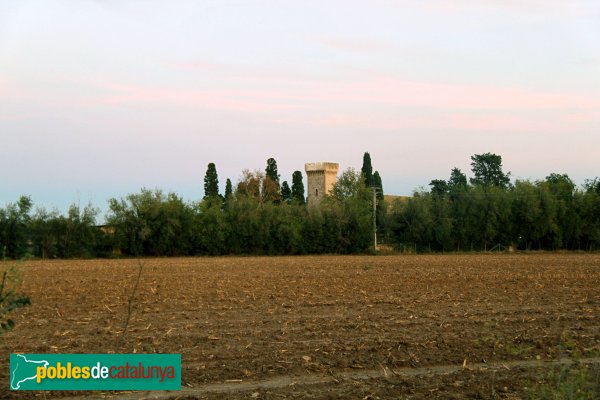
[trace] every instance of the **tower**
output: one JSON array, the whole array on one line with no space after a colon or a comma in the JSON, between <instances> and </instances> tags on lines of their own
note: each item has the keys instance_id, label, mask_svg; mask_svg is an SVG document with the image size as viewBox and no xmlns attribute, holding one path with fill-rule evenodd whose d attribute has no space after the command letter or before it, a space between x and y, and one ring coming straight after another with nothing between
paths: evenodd
<instances>
[{"instance_id":1,"label":"tower","mask_svg":"<svg viewBox=\"0 0 600 400\"><path fill-rule=\"evenodd\" d=\"M323 196L328 195L331 191L336 181L339 167L338 163L320 162L316 163L305 163L305 170L307 174L307 182L308 204L311 205L317 204Z\"/></svg>"}]
</instances>

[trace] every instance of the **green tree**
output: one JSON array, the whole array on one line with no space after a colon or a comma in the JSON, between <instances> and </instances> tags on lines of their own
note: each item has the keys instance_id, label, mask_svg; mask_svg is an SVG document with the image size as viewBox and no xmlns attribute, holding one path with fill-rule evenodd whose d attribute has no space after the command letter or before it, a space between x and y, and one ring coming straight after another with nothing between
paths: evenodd
<instances>
[{"instance_id":1,"label":"green tree","mask_svg":"<svg viewBox=\"0 0 600 400\"><path fill-rule=\"evenodd\" d=\"M238 186L238 190L236 193L235 200L228 205L226 212L227 224L231 227L227 243L231 253L238 254L263 254L265 240L268 240L268 230L266 221L261 221L260 208L269 206L271 204L261 204L260 199L260 192L257 196L255 190L251 188L257 185L255 182L249 182L251 187L242 180ZM250 179L248 175L246 180L252 181L255 179L253 173Z\"/></svg>"},{"instance_id":2,"label":"green tree","mask_svg":"<svg viewBox=\"0 0 600 400\"><path fill-rule=\"evenodd\" d=\"M341 218L342 226L340 249L346 253L362 252L367 250L373 242L372 197L372 192L365 186L365 182L362 174L358 173L352 168L349 168L342 173L340 177L334 185L331 192L333 196L325 197L326 203L330 203L331 208L339 207L341 212L338 218Z\"/></svg>"},{"instance_id":3,"label":"green tree","mask_svg":"<svg viewBox=\"0 0 600 400\"><path fill-rule=\"evenodd\" d=\"M330 208L337 210L341 208L324 201L319 204L319 207L312 207L305 209L306 213L303 222L301 235L303 239L303 248L305 252L310 254L329 253L333 253L340 252L339 247L341 232L340 219L330 218L326 217Z\"/></svg>"},{"instance_id":4,"label":"green tree","mask_svg":"<svg viewBox=\"0 0 600 400\"><path fill-rule=\"evenodd\" d=\"M373 180L374 186L377 190L376 195L377 201L376 218L378 238L378 242L384 243L390 241L391 229L391 225L388 217L387 210L387 203L385 200L381 176L377 170L373 175Z\"/></svg>"},{"instance_id":5,"label":"green tree","mask_svg":"<svg viewBox=\"0 0 600 400\"><path fill-rule=\"evenodd\" d=\"M586 180L583 187L585 190L576 197L576 206L581 219L580 247L582 243L584 248L589 251L595 250L600 242L600 179L596 178Z\"/></svg>"},{"instance_id":6,"label":"green tree","mask_svg":"<svg viewBox=\"0 0 600 400\"><path fill-rule=\"evenodd\" d=\"M226 254L229 250L227 240L230 234L231 225L228 224L225 214L219 204L208 202L201 202L197 207L195 214L194 249L194 254L207 255L219 255Z\"/></svg>"},{"instance_id":7,"label":"green tree","mask_svg":"<svg viewBox=\"0 0 600 400\"><path fill-rule=\"evenodd\" d=\"M233 194L232 182L231 181L229 178L227 178L225 188L224 200L224 204L225 206L232 200Z\"/></svg>"},{"instance_id":8,"label":"green tree","mask_svg":"<svg viewBox=\"0 0 600 400\"><path fill-rule=\"evenodd\" d=\"M454 167L451 171L450 177L447 183L449 197L451 201L450 205L451 209L452 229L452 240L457 251L468 248L471 244L469 237L472 230L469 223L474 221L469 217L472 209L473 199L469 192L470 190L466 175L458 168Z\"/></svg>"},{"instance_id":9,"label":"green tree","mask_svg":"<svg viewBox=\"0 0 600 400\"><path fill-rule=\"evenodd\" d=\"M393 218L394 222L393 229L396 239L396 243L399 248L411 248L415 245L421 248L429 249L429 245L432 239L433 219L431 212L431 203L429 193L417 192L406 201L396 200L394 205Z\"/></svg>"},{"instance_id":10,"label":"green tree","mask_svg":"<svg viewBox=\"0 0 600 400\"><path fill-rule=\"evenodd\" d=\"M269 158L267 161L267 166L265 170L265 176L268 177L274 182L278 185L280 184L280 176L278 172L277 161L273 158Z\"/></svg>"},{"instance_id":11,"label":"green tree","mask_svg":"<svg viewBox=\"0 0 600 400\"><path fill-rule=\"evenodd\" d=\"M70 206L66 217L59 216L54 222L53 231L56 241L57 256L61 258L89 258L96 256L96 241L97 237L96 220L99 210L90 204L82 209L79 205L74 204Z\"/></svg>"},{"instance_id":12,"label":"green tree","mask_svg":"<svg viewBox=\"0 0 600 400\"><path fill-rule=\"evenodd\" d=\"M469 191L470 207L468 215L469 233L471 244L482 250L487 250L498 244L509 245L513 240L511 233L511 202L512 198L511 193L504 189L494 186L489 187L477 185Z\"/></svg>"},{"instance_id":13,"label":"green tree","mask_svg":"<svg viewBox=\"0 0 600 400\"><path fill-rule=\"evenodd\" d=\"M576 187L575 183L571 180L569 176L565 174L552 173L545 178L545 182L552 194L563 199L571 200Z\"/></svg>"},{"instance_id":14,"label":"green tree","mask_svg":"<svg viewBox=\"0 0 600 400\"><path fill-rule=\"evenodd\" d=\"M265 176L262 182L262 196L265 201L269 201L277 203L281 200L280 176L278 172L277 163L274 158L269 158L267 161L267 166L265 170Z\"/></svg>"},{"instance_id":15,"label":"green tree","mask_svg":"<svg viewBox=\"0 0 600 400\"><path fill-rule=\"evenodd\" d=\"M471 184L487 187L493 186L505 189L509 187L510 181L510 172L505 174L502 170L502 160L501 156L489 152L484 154L476 154L471 157L471 165L474 176L471 180Z\"/></svg>"},{"instance_id":16,"label":"green tree","mask_svg":"<svg viewBox=\"0 0 600 400\"><path fill-rule=\"evenodd\" d=\"M343 171L340 177L338 178L331 191L332 195L339 200L343 200L349 198L358 196L362 192L368 196L366 192L366 186L363 180L361 183L361 174L357 174L354 168L348 168L347 170Z\"/></svg>"},{"instance_id":17,"label":"green tree","mask_svg":"<svg viewBox=\"0 0 600 400\"><path fill-rule=\"evenodd\" d=\"M226 181L225 192L225 198L231 198L233 194L232 183L230 179L228 177Z\"/></svg>"},{"instance_id":18,"label":"green tree","mask_svg":"<svg viewBox=\"0 0 600 400\"><path fill-rule=\"evenodd\" d=\"M380 202L384 200L384 194L381 176L377 170L373 175L373 185L377 190L377 198Z\"/></svg>"},{"instance_id":19,"label":"green tree","mask_svg":"<svg viewBox=\"0 0 600 400\"><path fill-rule=\"evenodd\" d=\"M374 183L373 180L373 169L372 167L370 154L366 151L363 156L363 166L362 164L361 172L364 178L364 180L366 187L372 187Z\"/></svg>"},{"instance_id":20,"label":"green tree","mask_svg":"<svg viewBox=\"0 0 600 400\"><path fill-rule=\"evenodd\" d=\"M600 179L597 177L593 179L586 179L584 184L584 188L586 192L600 194Z\"/></svg>"},{"instance_id":21,"label":"green tree","mask_svg":"<svg viewBox=\"0 0 600 400\"><path fill-rule=\"evenodd\" d=\"M451 200L445 193L441 194L436 194L432 193L431 196L432 237L433 247L436 250L440 250L444 251L453 249L454 245L453 229L452 206Z\"/></svg>"},{"instance_id":22,"label":"green tree","mask_svg":"<svg viewBox=\"0 0 600 400\"><path fill-rule=\"evenodd\" d=\"M21 196L17 202L13 204L8 204L5 209L0 209L0 255L14 259L20 258L26 254L28 250L28 243L27 245L29 231L28 231L30 220L30 213L33 203L29 196Z\"/></svg>"},{"instance_id":23,"label":"green tree","mask_svg":"<svg viewBox=\"0 0 600 400\"><path fill-rule=\"evenodd\" d=\"M304 252L303 239L301 235L303 222L304 218L305 208L293 203L289 204L285 203L278 205L271 203L267 203L259 209L259 217L262 222L262 226L260 230L263 240L261 244L263 254L277 255L286 254L299 254Z\"/></svg>"},{"instance_id":24,"label":"green tree","mask_svg":"<svg viewBox=\"0 0 600 400\"><path fill-rule=\"evenodd\" d=\"M172 192L166 195L160 190L153 191L143 188L140 194L129 194L124 200L110 199L109 206L108 223L115 228L115 240L124 253L129 255L170 256L190 255L193 251L195 222L193 209L184 203L182 199Z\"/></svg>"},{"instance_id":25,"label":"green tree","mask_svg":"<svg viewBox=\"0 0 600 400\"><path fill-rule=\"evenodd\" d=\"M459 191L463 191L467 189L467 178L465 174L458 168L454 167L451 171L450 178L447 183L449 190L454 192Z\"/></svg>"},{"instance_id":26,"label":"green tree","mask_svg":"<svg viewBox=\"0 0 600 400\"><path fill-rule=\"evenodd\" d=\"M55 226L61 217L56 210L49 212L43 208L38 208L35 213L31 218L30 227L31 236L34 247L34 254L39 257L44 259L57 257L57 239Z\"/></svg>"},{"instance_id":27,"label":"green tree","mask_svg":"<svg viewBox=\"0 0 600 400\"><path fill-rule=\"evenodd\" d=\"M556 232L550 240L553 248L574 248L578 240L581 224L580 216L577 213L574 201L576 190L576 185L567 174L561 174L553 173L544 178L546 179L538 185L543 185L554 199L555 205L555 213L557 228Z\"/></svg>"},{"instance_id":28,"label":"green tree","mask_svg":"<svg viewBox=\"0 0 600 400\"><path fill-rule=\"evenodd\" d=\"M431 186L431 193L436 196L443 196L447 194L449 190L449 188L448 184L445 180L435 179L435 180L430 181L429 186Z\"/></svg>"},{"instance_id":29,"label":"green tree","mask_svg":"<svg viewBox=\"0 0 600 400\"><path fill-rule=\"evenodd\" d=\"M291 199L299 204L305 204L305 192L303 182L303 177L300 171L297 170L293 172L292 179L291 195Z\"/></svg>"},{"instance_id":30,"label":"green tree","mask_svg":"<svg viewBox=\"0 0 600 400\"><path fill-rule=\"evenodd\" d=\"M215 198L219 197L219 189L218 185L219 183L216 168L214 163L209 163L207 169L204 179L204 199Z\"/></svg>"},{"instance_id":31,"label":"green tree","mask_svg":"<svg viewBox=\"0 0 600 400\"><path fill-rule=\"evenodd\" d=\"M516 180L512 195L513 199L512 206L512 213L514 238L522 249L530 250L534 244L537 244L539 249L540 242L543 235L543 214L540 199L540 195L535 185L528 181Z\"/></svg>"},{"instance_id":32,"label":"green tree","mask_svg":"<svg viewBox=\"0 0 600 400\"><path fill-rule=\"evenodd\" d=\"M288 181L283 181L282 185L281 186L281 194L283 201L288 202L290 202L292 194L291 188L289 186L287 182Z\"/></svg>"}]
</instances>

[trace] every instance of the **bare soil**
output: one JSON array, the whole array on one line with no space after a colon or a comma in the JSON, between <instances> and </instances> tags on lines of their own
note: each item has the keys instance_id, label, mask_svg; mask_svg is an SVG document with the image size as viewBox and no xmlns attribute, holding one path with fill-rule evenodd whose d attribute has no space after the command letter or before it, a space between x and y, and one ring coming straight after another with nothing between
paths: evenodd
<instances>
[{"instance_id":1,"label":"bare soil","mask_svg":"<svg viewBox=\"0 0 600 400\"><path fill-rule=\"evenodd\" d=\"M16 312L17 330L0 337L0 382L0 398L262 398L372 398L507 398L524 398L552 360L598 362L600 351L600 254L542 254L270 257L146 259L127 331L123 336L128 300L137 276L138 260L29 261L19 265L23 280L21 290L31 296L32 306ZM183 391L170 393L66 392L8 392L8 354L23 353L182 353Z\"/></svg>"}]
</instances>

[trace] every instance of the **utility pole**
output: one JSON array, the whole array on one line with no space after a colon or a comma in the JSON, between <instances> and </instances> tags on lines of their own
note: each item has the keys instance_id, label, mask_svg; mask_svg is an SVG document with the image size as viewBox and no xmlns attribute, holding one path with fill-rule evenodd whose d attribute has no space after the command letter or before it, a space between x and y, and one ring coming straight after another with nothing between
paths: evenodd
<instances>
[{"instance_id":1,"label":"utility pole","mask_svg":"<svg viewBox=\"0 0 600 400\"><path fill-rule=\"evenodd\" d=\"M373 226L374 232L373 230L374 236L374 249L375 253L378 250L377 245L377 230L376 219L377 193L377 189L376 187L372 187L373 191Z\"/></svg>"}]
</instances>

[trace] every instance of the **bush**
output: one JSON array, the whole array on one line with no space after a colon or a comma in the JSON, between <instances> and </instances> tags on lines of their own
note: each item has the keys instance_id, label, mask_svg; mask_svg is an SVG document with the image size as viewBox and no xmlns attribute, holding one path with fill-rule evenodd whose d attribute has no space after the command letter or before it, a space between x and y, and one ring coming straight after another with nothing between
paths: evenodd
<instances>
[{"instance_id":1,"label":"bush","mask_svg":"<svg viewBox=\"0 0 600 400\"><path fill-rule=\"evenodd\" d=\"M0 334L12 330L15 325L14 321L8 316L15 310L27 306L31 304L29 297L15 293L15 289L19 281L19 276L15 266L14 266L2 272L2 279L0 283Z\"/></svg>"},{"instance_id":2,"label":"bush","mask_svg":"<svg viewBox=\"0 0 600 400\"><path fill-rule=\"evenodd\" d=\"M577 363L560 367L553 370L545 377L532 390L529 397L532 399L555 400L588 400L600 398L600 364L591 364L591 365Z\"/></svg>"}]
</instances>

